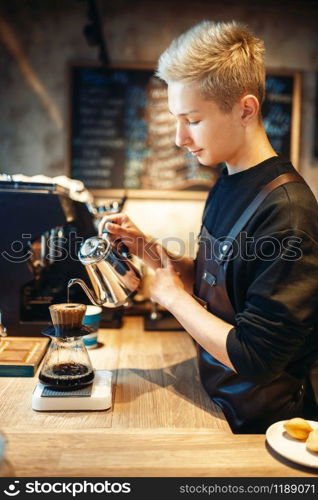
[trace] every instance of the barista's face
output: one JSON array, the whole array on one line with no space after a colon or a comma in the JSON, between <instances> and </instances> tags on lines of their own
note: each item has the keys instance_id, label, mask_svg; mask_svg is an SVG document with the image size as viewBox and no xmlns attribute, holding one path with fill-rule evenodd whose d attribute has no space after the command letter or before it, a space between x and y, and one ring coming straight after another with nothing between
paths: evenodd
<instances>
[{"instance_id":1,"label":"barista's face","mask_svg":"<svg viewBox=\"0 0 318 500\"><path fill-rule=\"evenodd\" d=\"M168 84L168 89L169 109L176 119L177 124L176 139L177 146L186 148L196 156L202 165L210 166L214 166L221 162L225 162L231 165L235 165L239 161L240 151L243 139L243 128L240 121L240 111L239 104L235 104L232 110L228 113L223 113L214 101L204 99L199 89L194 84L186 84L178 82Z\"/></svg>"}]
</instances>

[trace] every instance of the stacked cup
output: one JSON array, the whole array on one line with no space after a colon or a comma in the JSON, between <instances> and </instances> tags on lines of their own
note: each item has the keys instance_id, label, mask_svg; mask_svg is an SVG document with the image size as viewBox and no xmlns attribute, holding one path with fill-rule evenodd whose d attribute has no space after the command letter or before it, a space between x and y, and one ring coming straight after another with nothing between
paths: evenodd
<instances>
[{"instance_id":1,"label":"stacked cup","mask_svg":"<svg viewBox=\"0 0 318 500\"><path fill-rule=\"evenodd\" d=\"M86 311L83 321L83 325L89 326L95 330L91 333L83 337L83 341L87 349L95 349L98 345L98 331L100 323L101 318L102 308L98 306L88 305Z\"/></svg>"}]
</instances>

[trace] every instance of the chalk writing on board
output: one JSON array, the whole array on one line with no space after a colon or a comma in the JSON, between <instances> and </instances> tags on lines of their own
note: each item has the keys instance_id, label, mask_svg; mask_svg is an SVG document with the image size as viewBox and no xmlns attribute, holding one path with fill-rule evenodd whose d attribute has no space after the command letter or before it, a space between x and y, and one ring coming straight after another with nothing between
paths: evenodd
<instances>
[{"instance_id":1,"label":"chalk writing on board","mask_svg":"<svg viewBox=\"0 0 318 500\"><path fill-rule=\"evenodd\" d=\"M167 91L165 85L153 76L153 71L137 70L125 70L96 67L74 67L72 71L71 158L71 173L73 177L83 181L86 187L94 189L111 188L150 189L208 189L215 181L218 172L200 165L196 159L184 149L177 148L175 144L176 123L167 106Z\"/></svg>"},{"instance_id":2,"label":"chalk writing on board","mask_svg":"<svg viewBox=\"0 0 318 500\"><path fill-rule=\"evenodd\" d=\"M266 79L266 98L262 109L264 126L272 146L275 150L277 152L289 157L290 153L291 129L292 103L293 77L288 75L269 75Z\"/></svg>"},{"instance_id":3,"label":"chalk writing on board","mask_svg":"<svg viewBox=\"0 0 318 500\"><path fill-rule=\"evenodd\" d=\"M214 183L218 175L218 170L200 165L196 158L184 148L178 148L175 144L176 121L168 111L166 86L148 70L76 66L72 68L71 139L71 176L83 181L88 189L112 188L170 190L209 189ZM293 75L268 75L266 79L266 97L262 109L262 113L265 129L273 148L279 153L290 156L293 79Z\"/></svg>"}]
</instances>

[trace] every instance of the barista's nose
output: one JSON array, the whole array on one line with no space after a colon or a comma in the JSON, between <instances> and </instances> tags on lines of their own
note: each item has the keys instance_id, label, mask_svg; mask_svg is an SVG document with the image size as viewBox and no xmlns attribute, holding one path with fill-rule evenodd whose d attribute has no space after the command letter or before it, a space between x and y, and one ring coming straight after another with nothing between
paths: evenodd
<instances>
[{"instance_id":1,"label":"barista's nose","mask_svg":"<svg viewBox=\"0 0 318 500\"><path fill-rule=\"evenodd\" d=\"M176 133L175 142L178 147L183 147L187 146L192 142L191 137L190 137L188 128L185 123L179 122L178 122L176 126Z\"/></svg>"}]
</instances>

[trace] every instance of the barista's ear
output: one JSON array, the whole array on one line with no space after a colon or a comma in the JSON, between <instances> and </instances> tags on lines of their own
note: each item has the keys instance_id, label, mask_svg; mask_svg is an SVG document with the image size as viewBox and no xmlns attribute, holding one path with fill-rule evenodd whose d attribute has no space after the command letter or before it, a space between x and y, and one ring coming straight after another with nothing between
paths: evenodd
<instances>
[{"instance_id":1,"label":"barista's ear","mask_svg":"<svg viewBox=\"0 0 318 500\"><path fill-rule=\"evenodd\" d=\"M245 94L240 100L240 116L243 126L245 126L249 124L258 117L260 107L258 99L252 94Z\"/></svg>"}]
</instances>

